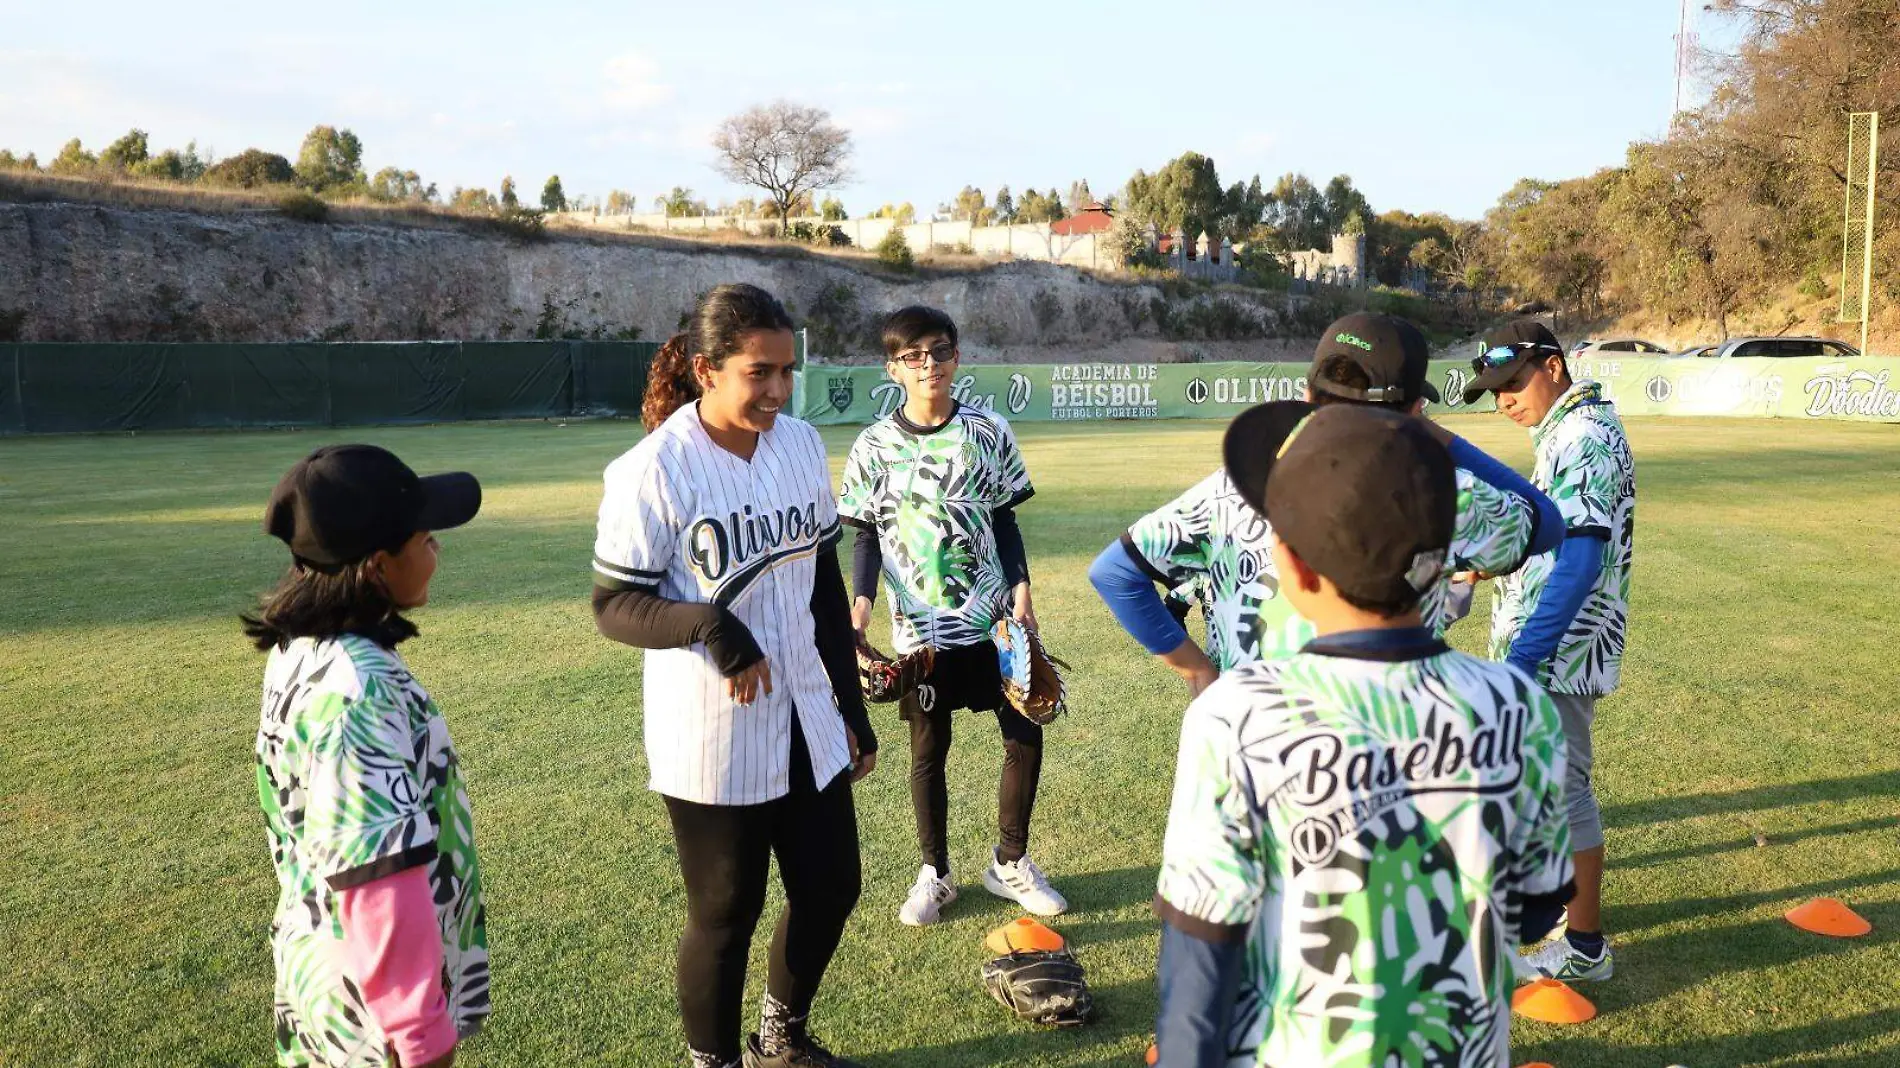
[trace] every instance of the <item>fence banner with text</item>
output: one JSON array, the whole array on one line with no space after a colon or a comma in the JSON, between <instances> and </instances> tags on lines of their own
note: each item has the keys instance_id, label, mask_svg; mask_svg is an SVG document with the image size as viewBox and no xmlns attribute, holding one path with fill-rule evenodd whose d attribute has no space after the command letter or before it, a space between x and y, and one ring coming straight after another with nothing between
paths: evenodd
<instances>
[{"instance_id":1,"label":"fence banner with text","mask_svg":"<svg viewBox=\"0 0 1900 1068\"><path fill-rule=\"evenodd\" d=\"M1306 363L1224 362L1184 364L1128 364L1088 363L1025 365L967 364L959 368L952 388L958 400L992 409L1015 421L1084 421L1114 419L1228 418L1257 403L1305 397ZM902 391L879 366L812 366L805 369L797 409L799 416L815 424L865 424L890 414L902 403ZM1457 394L1470 379L1470 367L1463 361L1437 361L1432 366L1432 379L1445 394L1451 410L1494 411L1489 397L1470 407L1459 404Z\"/></svg>"},{"instance_id":2,"label":"fence banner with text","mask_svg":"<svg viewBox=\"0 0 1900 1068\"><path fill-rule=\"evenodd\" d=\"M1185 364L1129 364L963 365L952 386L958 400L998 411L1013 421L1082 421L1112 419L1229 418L1255 403L1304 397L1307 364L1228 362ZM1854 359L1829 358L1706 360L1644 358L1577 360L1572 367L1577 377L1600 380L1625 415L1764 416L1900 421L1900 361L1877 357ZM888 415L902 403L902 391L879 366L811 366L804 371L795 408L801 418L819 425L865 424ZM1459 397L1472 374L1465 360L1436 360L1431 364L1431 379L1445 399L1432 412L1491 412L1496 407L1489 395L1468 406Z\"/></svg>"}]
</instances>

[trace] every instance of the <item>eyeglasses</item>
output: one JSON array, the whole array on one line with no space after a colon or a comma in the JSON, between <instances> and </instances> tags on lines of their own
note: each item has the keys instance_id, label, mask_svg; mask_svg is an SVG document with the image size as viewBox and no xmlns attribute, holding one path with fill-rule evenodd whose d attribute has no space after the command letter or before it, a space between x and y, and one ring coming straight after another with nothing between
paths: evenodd
<instances>
[{"instance_id":1,"label":"eyeglasses","mask_svg":"<svg viewBox=\"0 0 1900 1068\"><path fill-rule=\"evenodd\" d=\"M927 361L940 365L952 362L957 358L957 350L953 345L941 344L926 350L915 350L898 354L894 359L913 369L925 367Z\"/></svg>"}]
</instances>

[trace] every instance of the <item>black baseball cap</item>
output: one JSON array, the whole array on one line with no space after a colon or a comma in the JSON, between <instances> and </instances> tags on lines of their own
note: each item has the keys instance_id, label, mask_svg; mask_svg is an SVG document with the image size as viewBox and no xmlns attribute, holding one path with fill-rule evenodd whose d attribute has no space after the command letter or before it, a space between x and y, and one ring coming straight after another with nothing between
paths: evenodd
<instances>
[{"instance_id":1,"label":"black baseball cap","mask_svg":"<svg viewBox=\"0 0 1900 1068\"><path fill-rule=\"evenodd\" d=\"M1409 321L1393 316L1361 312L1342 317L1327 327L1316 350L1307 381L1314 391L1356 401L1409 404L1421 397L1436 403L1442 398L1429 381L1429 345L1422 333ZM1321 379L1318 373L1322 364L1335 355L1347 357L1367 375L1371 382L1367 389L1357 389Z\"/></svg>"},{"instance_id":2,"label":"black baseball cap","mask_svg":"<svg viewBox=\"0 0 1900 1068\"><path fill-rule=\"evenodd\" d=\"M482 489L473 475L461 472L419 477L390 451L372 445L353 444L321 447L290 468L273 490L264 519L264 532L285 542L300 562L326 570L362 561L379 550L394 551L417 532L451 529L469 522L479 510Z\"/></svg>"},{"instance_id":3,"label":"black baseball cap","mask_svg":"<svg viewBox=\"0 0 1900 1068\"><path fill-rule=\"evenodd\" d=\"M1481 354L1471 361L1475 376L1462 392L1463 403L1472 404L1485 394L1509 383L1526 363L1532 360L1564 355L1564 351L1555 335L1539 321L1525 319L1514 321L1486 334L1481 343Z\"/></svg>"},{"instance_id":4,"label":"black baseball cap","mask_svg":"<svg viewBox=\"0 0 1900 1068\"><path fill-rule=\"evenodd\" d=\"M1457 495L1454 465L1447 449L1414 417L1386 409L1352 405L1315 406L1299 402L1272 402L1246 410L1231 423L1222 445L1226 470L1244 501L1267 517L1277 535L1303 560L1347 595L1366 602L1390 604L1415 601L1443 572L1455 525Z\"/></svg>"}]
</instances>

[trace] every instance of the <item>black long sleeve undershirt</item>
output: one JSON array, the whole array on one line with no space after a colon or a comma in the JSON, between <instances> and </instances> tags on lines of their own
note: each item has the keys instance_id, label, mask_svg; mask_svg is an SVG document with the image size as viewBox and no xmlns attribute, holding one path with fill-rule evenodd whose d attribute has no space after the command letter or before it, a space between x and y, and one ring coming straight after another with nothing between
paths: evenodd
<instances>
[{"instance_id":1,"label":"black long sleeve undershirt","mask_svg":"<svg viewBox=\"0 0 1900 1068\"><path fill-rule=\"evenodd\" d=\"M609 590L596 586L591 597L598 631L610 639L642 649L674 648L703 643L723 676L731 678L764 659L764 654L742 620L720 604L674 601L645 590ZM840 565L834 548L819 553L811 603L817 649L843 719L858 739L861 752L875 751L878 744L862 697L856 672L855 643Z\"/></svg>"},{"instance_id":2,"label":"black long sleeve undershirt","mask_svg":"<svg viewBox=\"0 0 1900 1068\"><path fill-rule=\"evenodd\" d=\"M1003 573L1007 586L1012 589L1030 578L1026 557L1026 548L1013 508L1001 508L992 513L992 525ZM872 527L853 524L855 532L853 543L852 596L875 601L881 570L881 550L876 530Z\"/></svg>"},{"instance_id":3,"label":"black long sleeve undershirt","mask_svg":"<svg viewBox=\"0 0 1900 1068\"><path fill-rule=\"evenodd\" d=\"M611 591L595 585L592 600L597 629L604 637L638 648L655 649L676 648L704 642L720 674L730 679L765 658L763 652L742 620L719 604L675 601L646 590L634 589Z\"/></svg>"},{"instance_id":4,"label":"black long sleeve undershirt","mask_svg":"<svg viewBox=\"0 0 1900 1068\"><path fill-rule=\"evenodd\" d=\"M817 556L811 603L816 646L830 682L840 714L857 740L861 754L877 751L878 743L863 698L857 673L856 642L842 571L835 548L828 548Z\"/></svg>"}]
</instances>

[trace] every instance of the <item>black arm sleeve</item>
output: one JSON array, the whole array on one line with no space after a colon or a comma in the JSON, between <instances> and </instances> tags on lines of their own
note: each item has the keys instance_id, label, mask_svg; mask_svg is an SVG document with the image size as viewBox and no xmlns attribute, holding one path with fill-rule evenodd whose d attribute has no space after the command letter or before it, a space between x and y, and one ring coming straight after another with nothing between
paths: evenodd
<instances>
[{"instance_id":1,"label":"black arm sleeve","mask_svg":"<svg viewBox=\"0 0 1900 1068\"><path fill-rule=\"evenodd\" d=\"M875 752L878 745L863 698L857 674L856 645L841 569L835 548L826 548L817 557L811 605L817 649L829 679L840 714L857 739L861 753Z\"/></svg>"},{"instance_id":2,"label":"black arm sleeve","mask_svg":"<svg viewBox=\"0 0 1900 1068\"><path fill-rule=\"evenodd\" d=\"M867 599L875 602L881 570L881 549L876 531L871 526L854 526L852 588L854 597Z\"/></svg>"},{"instance_id":3,"label":"black arm sleeve","mask_svg":"<svg viewBox=\"0 0 1900 1068\"><path fill-rule=\"evenodd\" d=\"M992 516L993 529L1005 578L1011 588L1030 579L1024 542L1013 507L996 510Z\"/></svg>"},{"instance_id":4,"label":"black arm sleeve","mask_svg":"<svg viewBox=\"0 0 1900 1068\"><path fill-rule=\"evenodd\" d=\"M598 631L605 637L634 647L651 649L676 648L704 642L722 675L732 678L765 657L745 624L723 606L709 603L690 603L666 599L644 589L610 590L597 586L593 590L593 609Z\"/></svg>"}]
</instances>

